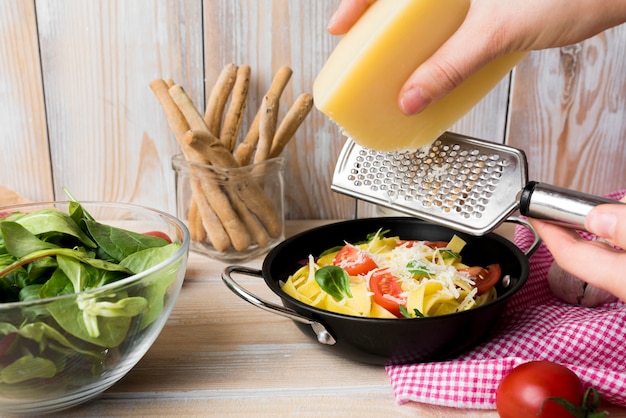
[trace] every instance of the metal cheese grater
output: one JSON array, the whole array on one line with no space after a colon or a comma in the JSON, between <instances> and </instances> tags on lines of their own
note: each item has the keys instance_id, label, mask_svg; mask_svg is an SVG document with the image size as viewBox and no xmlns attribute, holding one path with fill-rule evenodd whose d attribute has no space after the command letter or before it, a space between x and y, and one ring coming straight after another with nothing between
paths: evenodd
<instances>
[{"instance_id":1,"label":"metal cheese grater","mask_svg":"<svg viewBox=\"0 0 626 418\"><path fill-rule=\"evenodd\" d=\"M381 152L365 149L348 138L341 152L335 169L331 186L332 190L460 231L475 235L483 235L492 231L518 209L522 215L545 220L584 231L584 220L588 212L598 204L619 202L546 184L527 181L527 158L522 151L512 147L451 133L445 133L430 146L414 151Z\"/></svg>"}]
</instances>

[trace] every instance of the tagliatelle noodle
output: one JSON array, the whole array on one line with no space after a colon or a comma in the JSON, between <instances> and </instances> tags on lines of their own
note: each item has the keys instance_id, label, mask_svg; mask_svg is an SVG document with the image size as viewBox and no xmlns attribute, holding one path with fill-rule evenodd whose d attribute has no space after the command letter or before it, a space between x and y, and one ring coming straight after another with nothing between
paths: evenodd
<instances>
[{"instance_id":1,"label":"tagliatelle noodle","mask_svg":"<svg viewBox=\"0 0 626 418\"><path fill-rule=\"evenodd\" d=\"M496 295L495 287L484 294L477 296L477 290L467 273L458 272L458 269L466 268L458 255L445 249L432 248L423 242L416 241L400 244L398 237L386 238L377 235L367 243L354 246L373 258L380 269L388 269L397 279L402 288L408 313L417 316L432 316L448 314L473 308L495 299ZM315 280L315 272L322 267L332 264L337 251L315 258L309 256L308 264L302 267L292 275L282 285L282 289L293 298L312 306L329 311L356 316L380 318L395 318L395 316L374 301L369 286L369 279L375 270L361 276L350 276L350 289L353 297L338 301L322 290ZM429 273L425 276L417 278L407 267L412 261ZM453 247L458 248L458 241Z\"/></svg>"}]
</instances>

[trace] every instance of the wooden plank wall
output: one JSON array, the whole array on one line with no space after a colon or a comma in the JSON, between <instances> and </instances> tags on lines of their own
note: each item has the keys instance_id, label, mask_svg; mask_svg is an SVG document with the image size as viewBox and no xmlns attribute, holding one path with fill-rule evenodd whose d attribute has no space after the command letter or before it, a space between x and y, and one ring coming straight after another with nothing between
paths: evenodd
<instances>
[{"instance_id":1,"label":"wooden plank wall","mask_svg":"<svg viewBox=\"0 0 626 418\"><path fill-rule=\"evenodd\" d=\"M277 68L288 64L295 72L281 100L280 116L301 92L310 92L313 80L338 39L328 35L324 27L339 1L267 0L5 0L0 5L0 183L35 201L63 199L62 187L67 187L78 199L133 202L175 212L174 177L169 159L180 150L147 83L156 77L169 77L185 87L198 107L203 109L207 94L222 67L227 63L248 64L252 67L252 86L243 126L248 126ZM531 178L600 194L626 186L625 91L624 76L626 28L619 27L572 47L532 53L491 94L450 130L499 142L507 142L526 151L529 158ZM344 139L322 114L314 110L286 151L286 214L288 219L329 219L353 217L356 205L354 200L329 191L333 167ZM358 205L362 216L374 213L370 206Z\"/></svg>"}]
</instances>

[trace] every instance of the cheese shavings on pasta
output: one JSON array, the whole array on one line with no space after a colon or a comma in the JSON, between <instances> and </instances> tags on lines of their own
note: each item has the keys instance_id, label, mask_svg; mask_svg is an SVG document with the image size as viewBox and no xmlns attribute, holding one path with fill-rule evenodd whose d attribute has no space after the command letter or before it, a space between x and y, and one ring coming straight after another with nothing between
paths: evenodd
<instances>
[{"instance_id":1,"label":"cheese shavings on pasta","mask_svg":"<svg viewBox=\"0 0 626 418\"><path fill-rule=\"evenodd\" d=\"M359 250L352 262L359 263L366 256L374 260L377 267L363 274L348 277L351 296L336 300L322 289L316 280L316 272L326 266L334 265L344 268L349 264L345 259L334 260L339 250L330 251L317 258L310 255L307 263L281 284L283 290L292 297L304 303L322 309L353 316L384 318L397 318L395 315L375 301L375 293L370 287L371 277L383 273L391 273L401 288L400 294L386 294L380 295L386 300L400 305L404 317L417 317L442 315L467 310L484 304L496 298L495 287L479 296L471 275L458 269L468 268L462 262L460 253L465 243L458 237L453 237L450 242L437 245L423 241L404 241L396 237L386 237L379 231L366 242L359 244L350 244Z\"/></svg>"}]
</instances>

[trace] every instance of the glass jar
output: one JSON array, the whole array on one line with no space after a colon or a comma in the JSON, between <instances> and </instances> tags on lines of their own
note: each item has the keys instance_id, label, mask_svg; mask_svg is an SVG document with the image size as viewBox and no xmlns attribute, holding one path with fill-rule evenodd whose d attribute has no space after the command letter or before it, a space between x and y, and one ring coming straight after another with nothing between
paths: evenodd
<instances>
[{"instance_id":1,"label":"glass jar","mask_svg":"<svg viewBox=\"0 0 626 418\"><path fill-rule=\"evenodd\" d=\"M226 169L210 165L187 162L183 154L173 156L172 165L176 175L176 188L177 216L187 224L191 237L191 250L224 262L244 262L264 254L284 239L284 159L280 157L242 167Z\"/></svg>"}]
</instances>

